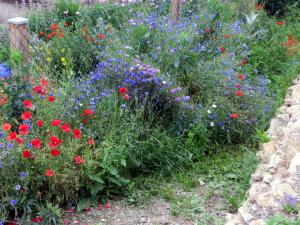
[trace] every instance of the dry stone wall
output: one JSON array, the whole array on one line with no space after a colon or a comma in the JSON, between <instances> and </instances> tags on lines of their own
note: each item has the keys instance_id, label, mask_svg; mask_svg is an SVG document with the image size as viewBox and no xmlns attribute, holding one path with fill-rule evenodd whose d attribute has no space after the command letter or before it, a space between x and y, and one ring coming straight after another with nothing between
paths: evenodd
<instances>
[{"instance_id":1,"label":"dry stone wall","mask_svg":"<svg viewBox=\"0 0 300 225\"><path fill-rule=\"evenodd\" d=\"M237 215L228 215L227 221L227 225L263 225L272 216L282 213L282 201L287 194L300 199L300 111L300 77L294 81L294 86L290 87L283 106L278 109L277 116L271 122L268 134L270 138L270 142L263 144L260 151L258 152L258 156L261 162L255 173L252 176L251 183L251 187L248 193L248 198L244 204L239 209Z\"/></svg>"}]
</instances>

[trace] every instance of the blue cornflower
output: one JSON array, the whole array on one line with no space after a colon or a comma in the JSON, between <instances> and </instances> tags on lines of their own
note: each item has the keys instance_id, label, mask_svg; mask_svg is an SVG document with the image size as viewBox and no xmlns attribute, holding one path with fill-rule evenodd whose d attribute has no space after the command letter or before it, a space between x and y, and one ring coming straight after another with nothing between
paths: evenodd
<instances>
[{"instance_id":1,"label":"blue cornflower","mask_svg":"<svg viewBox=\"0 0 300 225\"><path fill-rule=\"evenodd\" d=\"M4 168L4 163L0 161L0 169Z\"/></svg>"},{"instance_id":2,"label":"blue cornflower","mask_svg":"<svg viewBox=\"0 0 300 225\"><path fill-rule=\"evenodd\" d=\"M12 143L7 143L7 147L8 149L12 149L14 146L14 144Z\"/></svg>"},{"instance_id":3,"label":"blue cornflower","mask_svg":"<svg viewBox=\"0 0 300 225\"><path fill-rule=\"evenodd\" d=\"M11 201L10 199L10 203L13 207L14 206L17 204L17 200L13 199Z\"/></svg>"},{"instance_id":4,"label":"blue cornflower","mask_svg":"<svg viewBox=\"0 0 300 225\"><path fill-rule=\"evenodd\" d=\"M4 134L4 132L0 131L0 138L3 138Z\"/></svg>"},{"instance_id":5,"label":"blue cornflower","mask_svg":"<svg viewBox=\"0 0 300 225\"><path fill-rule=\"evenodd\" d=\"M6 65L4 64L0 64L0 80L4 79L8 79L11 78L12 72L11 74L11 69Z\"/></svg>"},{"instance_id":6,"label":"blue cornflower","mask_svg":"<svg viewBox=\"0 0 300 225\"><path fill-rule=\"evenodd\" d=\"M27 148L32 148L32 144L31 143L27 143Z\"/></svg>"},{"instance_id":7,"label":"blue cornflower","mask_svg":"<svg viewBox=\"0 0 300 225\"><path fill-rule=\"evenodd\" d=\"M22 179L23 178L27 176L27 173L26 173L22 171L22 172L19 173L19 175Z\"/></svg>"}]
</instances>

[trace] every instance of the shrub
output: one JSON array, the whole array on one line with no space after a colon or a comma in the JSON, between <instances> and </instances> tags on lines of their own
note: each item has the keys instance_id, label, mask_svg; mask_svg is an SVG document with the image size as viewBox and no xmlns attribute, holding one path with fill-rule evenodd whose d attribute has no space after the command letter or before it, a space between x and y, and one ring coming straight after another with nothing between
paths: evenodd
<instances>
[{"instance_id":1,"label":"shrub","mask_svg":"<svg viewBox=\"0 0 300 225\"><path fill-rule=\"evenodd\" d=\"M261 0L263 1L258 1L262 4L263 4L267 11L269 15L275 15L278 17L284 17L286 14L288 10L288 7L291 6L300 7L300 4L298 0Z\"/></svg>"}]
</instances>

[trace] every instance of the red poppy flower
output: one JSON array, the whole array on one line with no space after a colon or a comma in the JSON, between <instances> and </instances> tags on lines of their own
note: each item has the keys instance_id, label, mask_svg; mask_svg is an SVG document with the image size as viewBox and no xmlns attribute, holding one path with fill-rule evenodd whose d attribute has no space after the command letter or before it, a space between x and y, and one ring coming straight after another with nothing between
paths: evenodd
<instances>
[{"instance_id":1,"label":"red poppy flower","mask_svg":"<svg viewBox=\"0 0 300 225\"><path fill-rule=\"evenodd\" d=\"M79 129L75 129L74 128L73 133L74 138L80 138L81 136L81 131Z\"/></svg>"},{"instance_id":2,"label":"red poppy flower","mask_svg":"<svg viewBox=\"0 0 300 225\"><path fill-rule=\"evenodd\" d=\"M58 29L58 23L56 23L52 25L51 24L50 29L54 31Z\"/></svg>"},{"instance_id":3,"label":"red poppy flower","mask_svg":"<svg viewBox=\"0 0 300 225\"><path fill-rule=\"evenodd\" d=\"M32 219L32 222L35 223L39 223L43 221L43 218L41 217L36 217Z\"/></svg>"},{"instance_id":4,"label":"red poppy flower","mask_svg":"<svg viewBox=\"0 0 300 225\"><path fill-rule=\"evenodd\" d=\"M259 4L256 5L258 6L256 6L259 11L263 9L263 6L260 2Z\"/></svg>"},{"instance_id":5,"label":"red poppy flower","mask_svg":"<svg viewBox=\"0 0 300 225\"><path fill-rule=\"evenodd\" d=\"M241 86L240 84L235 84L235 88L239 89Z\"/></svg>"},{"instance_id":6,"label":"red poppy flower","mask_svg":"<svg viewBox=\"0 0 300 225\"><path fill-rule=\"evenodd\" d=\"M97 34L96 36L101 40L105 38L106 37L102 34Z\"/></svg>"},{"instance_id":7,"label":"red poppy flower","mask_svg":"<svg viewBox=\"0 0 300 225\"><path fill-rule=\"evenodd\" d=\"M45 172L45 176L50 177L51 177L55 174L54 173L51 169L47 169Z\"/></svg>"},{"instance_id":8,"label":"red poppy flower","mask_svg":"<svg viewBox=\"0 0 300 225\"><path fill-rule=\"evenodd\" d=\"M35 93L39 93L43 90L42 86L35 86L33 89L34 94Z\"/></svg>"},{"instance_id":9,"label":"red poppy flower","mask_svg":"<svg viewBox=\"0 0 300 225\"><path fill-rule=\"evenodd\" d=\"M91 36L89 39L89 40L91 44L94 40Z\"/></svg>"},{"instance_id":10,"label":"red poppy flower","mask_svg":"<svg viewBox=\"0 0 300 225\"><path fill-rule=\"evenodd\" d=\"M105 208L111 208L111 205L108 201L105 205Z\"/></svg>"},{"instance_id":11,"label":"red poppy flower","mask_svg":"<svg viewBox=\"0 0 300 225\"><path fill-rule=\"evenodd\" d=\"M121 95L125 95L127 92L128 91L126 87L121 87L119 88L119 92Z\"/></svg>"},{"instance_id":12,"label":"red poppy flower","mask_svg":"<svg viewBox=\"0 0 300 225\"><path fill-rule=\"evenodd\" d=\"M8 101L8 96L4 93L0 93L0 106L5 105Z\"/></svg>"},{"instance_id":13,"label":"red poppy flower","mask_svg":"<svg viewBox=\"0 0 300 225\"><path fill-rule=\"evenodd\" d=\"M62 141L56 136L51 136L49 140L49 145L51 148L55 148L56 146L60 146Z\"/></svg>"},{"instance_id":14,"label":"red poppy flower","mask_svg":"<svg viewBox=\"0 0 300 225\"><path fill-rule=\"evenodd\" d=\"M86 162L85 161L85 160L80 157L82 156L77 155L79 156L75 156L74 159L75 163L79 165Z\"/></svg>"},{"instance_id":15,"label":"red poppy flower","mask_svg":"<svg viewBox=\"0 0 300 225\"><path fill-rule=\"evenodd\" d=\"M62 152L57 149L53 149L52 151L51 149L51 154L55 157L56 157Z\"/></svg>"},{"instance_id":16,"label":"red poppy flower","mask_svg":"<svg viewBox=\"0 0 300 225\"><path fill-rule=\"evenodd\" d=\"M43 121L42 120L38 120L36 123L38 127L42 127L43 125Z\"/></svg>"},{"instance_id":17,"label":"red poppy flower","mask_svg":"<svg viewBox=\"0 0 300 225\"><path fill-rule=\"evenodd\" d=\"M67 123L64 124L59 127L62 129L62 132L66 132L65 133L70 131L70 125Z\"/></svg>"},{"instance_id":18,"label":"red poppy flower","mask_svg":"<svg viewBox=\"0 0 300 225\"><path fill-rule=\"evenodd\" d=\"M235 92L236 96L240 97L244 95L243 91L240 90Z\"/></svg>"},{"instance_id":19,"label":"red poppy flower","mask_svg":"<svg viewBox=\"0 0 300 225\"><path fill-rule=\"evenodd\" d=\"M29 100L24 100L23 103L24 107L27 108L32 108L32 102Z\"/></svg>"},{"instance_id":20,"label":"red poppy flower","mask_svg":"<svg viewBox=\"0 0 300 225\"><path fill-rule=\"evenodd\" d=\"M93 110L89 109L85 109L84 112L83 117L84 115L84 117L93 115Z\"/></svg>"},{"instance_id":21,"label":"red poppy flower","mask_svg":"<svg viewBox=\"0 0 300 225\"><path fill-rule=\"evenodd\" d=\"M50 39L51 38L51 34L48 34L47 37L47 39Z\"/></svg>"},{"instance_id":22,"label":"red poppy flower","mask_svg":"<svg viewBox=\"0 0 300 225\"><path fill-rule=\"evenodd\" d=\"M11 132L8 137L9 142L10 141L14 140L17 136L17 132Z\"/></svg>"},{"instance_id":23,"label":"red poppy flower","mask_svg":"<svg viewBox=\"0 0 300 225\"><path fill-rule=\"evenodd\" d=\"M241 74L238 74L238 79L240 80L244 80L245 79L245 75Z\"/></svg>"},{"instance_id":24,"label":"red poppy flower","mask_svg":"<svg viewBox=\"0 0 300 225\"><path fill-rule=\"evenodd\" d=\"M278 26L282 26L284 23L284 21L278 21L276 22Z\"/></svg>"},{"instance_id":25,"label":"red poppy flower","mask_svg":"<svg viewBox=\"0 0 300 225\"><path fill-rule=\"evenodd\" d=\"M45 34L45 32L41 31L40 34L40 36L44 36Z\"/></svg>"},{"instance_id":26,"label":"red poppy flower","mask_svg":"<svg viewBox=\"0 0 300 225\"><path fill-rule=\"evenodd\" d=\"M227 39L231 38L231 35L229 34L224 34L224 38Z\"/></svg>"},{"instance_id":27,"label":"red poppy flower","mask_svg":"<svg viewBox=\"0 0 300 225\"><path fill-rule=\"evenodd\" d=\"M56 36L57 34L54 30L51 34L51 36Z\"/></svg>"},{"instance_id":28,"label":"red poppy flower","mask_svg":"<svg viewBox=\"0 0 300 225\"><path fill-rule=\"evenodd\" d=\"M23 144L23 139L21 138L16 138L16 142L20 145Z\"/></svg>"},{"instance_id":29,"label":"red poppy flower","mask_svg":"<svg viewBox=\"0 0 300 225\"><path fill-rule=\"evenodd\" d=\"M27 135L29 131L29 126L26 124L21 124L19 127L19 133L22 135Z\"/></svg>"},{"instance_id":30,"label":"red poppy flower","mask_svg":"<svg viewBox=\"0 0 300 225\"><path fill-rule=\"evenodd\" d=\"M83 35L83 38L86 38L87 36L87 34L85 32Z\"/></svg>"},{"instance_id":31,"label":"red poppy flower","mask_svg":"<svg viewBox=\"0 0 300 225\"><path fill-rule=\"evenodd\" d=\"M32 153L28 150L26 150L22 152L23 157L27 159L30 158L31 154Z\"/></svg>"},{"instance_id":32,"label":"red poppy flower","mask_svg":"<svg viewBox=\"0 0 300 225\"><path fill-rule=\"evenodd\" d=\"M124 100L127 101L129 101L130 97L128 94L125 94L124 96Z\"/></svg>"},{"instance_id":33,"label":"red poppy flower","mask_svg":"<svg viewBox=\"0 0 300 225\"><path fill-rule=\"evenodd\" d=\"M31 112L27 111L23 112L23 113L21 117L22 120L27 120L32 118Z\"/></svg>"},{"instance_id":34,"label":"red poppy flower","mask_svg":"<svg viewBox=\"0 0 300 225\"><path fill-rule=\"evenodd\" d=\"M61 120L57 119L56 119L51 122L51 126L57 126L61 124Z\"/></svg>"},{"instance_id":35,"label":"red poppy flower","mask_svg":"<svg viewBox=\"0 0 300 225\"><path fill-rule=\"evenodd\" d=\"M94 145L95 143L93 139L91 137L89 140L88 138L87 144L90 145Z\"/></svg>"},{"instance_id":36,"label":"red poppy flower","mask_svg":"<svg viewBox=\"0 0 300 225\"><path fill-rule=\"evenodd\" d=\"M46 79L42 79L41 82L42 86L46 87L47 85L48 87L48 82L50 82Z\"/></svg>"},{"instance_id":37,"label":"red poppy flower","mask_svg":"<svg viewBox=\"0 0 300 225\"><path fill-rule=\"evenodd\" d=\"M88 120L87 122L87 119L83 119L82 122L83 124L87 124Z\"/></svg>"},{"instance_id":38,"label":"red poppy flower","mask_svg":"<svg viewBox=\"0 0 300 225\"><path fill-rule=\"evenodd\" d=\"M223 53L227 50L223 47L220 47L219 49L221 53Z\"/></svg>"},{"instance_id":39,"label":"red poppy flower","mask_svg":"<svg viewBox=\"0 0 300 225\"><path fill-rule=\"evenodd\" d=\"M239 116L239 114L232 114L231 113L230 118L235 119L237 119Z\"/></svg>"},{"instance_id":40,"label":"red poppy flower","mask_svg":"<svg viewBox=\"0 0 300 225\"><path fill-rule=\"evenodd\" d=\"M9 131L11 128L11 124L7 123L4 123L2 126L2 130L5 131Z\"/></svg>"},{"instance_id":41,"label":"red poppy flower","mask_svg":"<svg viewBox=\"0 0 300 225\"><path fill-rule=\"evenodd\" d=\"M39 149L41 146L40 140L38 139L34 139L31 141L33 148Z\"/></svg>"},{"instance_id":42,"label":"red poppy flower","mask_svg":"<svg viewBox=\"0 0 300 225\"><path fill-rule=\"evenodd\" d=\"M60 32L59 37L59 38L63 38L64 37L64 33L62 32Z\"/></svg>"},{"instance_id":43,"label":"red poppy flower","mask_svg":"<svg viewBox=\"0 0 300 225\"><path fill-rule=\"evenodd\" d=\"M49 102L54 102L56 100L54 96L49 96L48 99Z\"/></svg>"},{"instance_id":44,"label":"red poppy flower","mask_svg":"<svg viewBox=\"0 0 300 225\"><path fill-rule=\"evenodd\" d=\"M209 28L205 28L204 31L206 33L210 33L211 31L211 29Z\"/></svg>"}]
</instances>

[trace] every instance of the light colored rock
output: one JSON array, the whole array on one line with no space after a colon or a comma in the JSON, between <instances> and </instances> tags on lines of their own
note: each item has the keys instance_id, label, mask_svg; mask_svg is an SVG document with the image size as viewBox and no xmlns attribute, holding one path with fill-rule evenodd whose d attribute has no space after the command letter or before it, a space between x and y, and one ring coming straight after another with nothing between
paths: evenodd
<instances>
[{"instance_id":1,"label":"light colored rock","mask_svg":"<svg viewBox=\"0 0 300 225\"><path fill-rule=\"evenodd\" d=\"M248 224L250 225L265 225L266 221L265 221L262 219L259 219L257 220L250 221L252 222Z\"/></svg>"},{"instance_id":2,"label":"light colored rock","mask_svg":"<svg viewBox=\"0 0 300 225\"><path fill-rule=\"evenodd\" d=\"M288 170L290 174L296 174L296 167L299 166L300 166L300 153L296 153L296 154L293 158L290 163L289 168ZM300 146L299 147L300 149Z\"/></svg>"},{"instance_id":3,"label":"light colored rock","mask_svg":"<svg viewBox=\"0 0 300 225\"><path fill-rule=\"evenodd\" d=\"M268 183L266 184L270 184L274 179L274 176L270 174L265 174L265 176L263 178L263 182Z\"/></svg>"},{"instance_id":4,"label":"light colored rock","mask_svg":"<svg viewBox=\"0 0 300 225\"><path fill-rule=\"evenodd\" d=\"M288 165L288 163L286 159L282 156L278 154L273 154L271 157L269 164L268 163L267 168L275 168L277 169L281 167L287 167Z\"/></svg>"},{"instance_id":5,"label":"light colored rock","mask_svg":"<svg viewBox=\"0 0 300 225\"><path fill-rule=\"evenodd\" d=\"M271 185L271 189L273 193L274 196L279 200L283 198L286 192L287 193L288 193L294 196L296 196L297 195L291 185L287 183L283 183L283 182L279 184L276 184L276 185L272 183Z\"/></svg>"},{"instance_id":6,"label":"light colored rock","mask_svg":"<svg viewBox=\"0 0 300 225\"><path fill-rule=\"evenodd\" d=\"M248 207L244 205L240 208L239 208L238 212L240 215L243 221L245 221L247 223L251 222L254 218L255 219L254 215L250 213L248 208L246 208Z\"/></svg>"},{"instance_id":7,"label":"light colored rock","mask_svg":"<svg viewBox=\"0 0 300 225\"><path fill-rule=\"evenodd\" d=\"M258 157L264 162L268 162L272 154L276 151L276 147L275 142L271 141L267 143L264 143L262 146L262 151L259 151L257 154Z\"/></svg>"},{"instance_id":8,"label":"light colored rock","mask_svg":"<svg viewBox=\"0 0 300 225\"><path fill-rule=\"evenodd\" d=\"M256 201L259 206L265 208L271 208L273 205L275 200L273 194L270 192L267 193L258 195Z\"/></svg>"}]
</instances>

